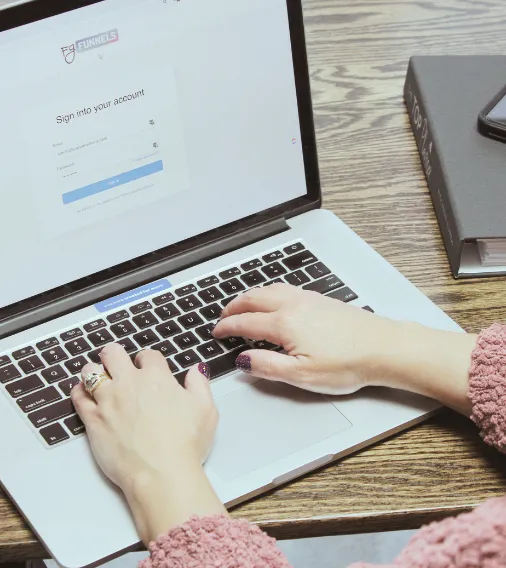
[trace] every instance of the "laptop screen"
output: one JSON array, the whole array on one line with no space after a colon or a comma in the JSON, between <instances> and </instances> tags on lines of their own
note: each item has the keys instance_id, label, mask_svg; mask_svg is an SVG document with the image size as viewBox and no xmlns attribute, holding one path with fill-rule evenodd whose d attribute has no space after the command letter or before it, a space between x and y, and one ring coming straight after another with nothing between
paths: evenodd
<instances>
[{"instance_id":1,"label":"laptop screen","mask_svg":"<svg viewBox=\"0 0 506 568\"><path fill-rule=\"evenodd\" d=\"M307 194L286 0L107 0L0 33L0 68L3 74L0 89L0 264L4 276L0 281L0 308L297 198Z\"/></svg>"}]
</instances>

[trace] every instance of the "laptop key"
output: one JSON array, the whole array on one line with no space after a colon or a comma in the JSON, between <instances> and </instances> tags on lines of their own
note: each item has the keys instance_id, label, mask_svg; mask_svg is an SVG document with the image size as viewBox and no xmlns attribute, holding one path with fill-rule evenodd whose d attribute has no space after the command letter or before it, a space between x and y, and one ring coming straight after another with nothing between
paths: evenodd
<instances>
[{"instance_id":1,"label":"laptop key","mask_svg":"<svg viewBox=\"0 0 506 568\"><path fill-rule=\"evenodd\" d=\"M116 323L119 321L129 318L129 314L126 310L122 310L122 311L117 312L108 316L107 319L111 324Z\"/></svg>"},{"instance_id":2,"label":"laptop key","mask_svg":"<svg viewBox=\"0 0 506 568\"><path fill-rule=\"evenodd\" d=\"M133 338L136 342L142 349L159 342L159 339L153 330L149 329L141 333L134 335Z\"/></svg>"},{"instance_id":3,"label":"laptop key","mask_svg":"<svg viewBox=\"0 0 506 568\"><path fill-rule=\"evenodd\" d=\"M228 295L237 294L240 292L245 290L244 286L238 279L234 278L225 282L220 285L220 288Z\"/></svg>"},{"instance_id":4,"label":"laptop key","mask_svg":"<svg viewBox=\"0 0 506 568\"><path fill-rule=\"evenodd\" d=\"M334 291L328 294L328 297L339 300L346 303L358 299L358 295L349 288L345 287Z\"/></svg>"},{"instance_id":5,"label":"laptop key","mask_svg":"<svg viewBox=\"0 0 506 568\"><path fill-rule=\"evenodd\" d=\"M262 268L262 272L270 279L274 279L278 277L287 273L287 270L278 262L274 262Z\"/></svg>"},{"instance_id":6,"label":"laptop key","mask_svg":"<svg viewBox=\"0 0 506 568\"><path fill-rule=\"evenodd\" d=\"M246 341L243 338L239 337L230 337L223 339L219 340L220 342L226 349L231 350L237 349L239 347L246 345Z\"/></svg>"},{"instance_id":7,"label":"laptop key","mask_svg":"<svg viewBox=\"0 0 506 568\"><path fill-rule=\"evenodd\" d=\"M174 300L175 298L173 294L170 293L166 293L162 295L152 299L153 304L157 305L155 306L160 306L170 302Z\"/></svg>"},{"instance_id":8,"label":"laptop key","mask_svg":"<svg viewBox=\"0 0 506 568\"><path fill-rule=\"evenodd\" d=\"M249 272L241 277L241 279L248 287L252 287L257 286L263 283L267 280L258 270L254 270Z\"/></svg>"},{"instance_id":9,"label":"laptop key","mask_svg":"<svg viewBox=\"0 0 506 568\"><path fill-rule=\"evenodd\" d=\"M30 346L16 351L12 353L13 358L17 360L19 360L30 356L35 354L35 349Z\"/></svg>"},{"instance_id":10,"label":"laptop key","mask_svg":"<svg viewBox=\"0 0 506 568\"><path fill-rule=\"evenodd\" d=\"M262 258L264 262L269 263L284 257L283 253L280 251L275 251L266 255Z\"/></svg>"},{"instance_id":11,"label":"laptop key","mask_svg":"<svg viewBox=\"0 0 506 568\"><path fill-rule=\"evenodd\" d=\"M344 283L335 275L332 274L302 287L305 290L314 291L321 294L325 294L333 290L335 290L344 286Z\"/></svg>"},{"instance_id":12,"label":"laptop key","mask_svg":"<svg viewBox=\"0 0 506 568\"><path fill-rule=\"evenodd\" d=\"M200 342L198 338L191 332L187 332L183 334L174 338L173 340L180 349L187 349L199 344Z\"/></svg>"},{"instance_id":13,"label":"laptop key","mask_svg":"<svg viewBox=\"0 0 506 568\"><path fill-rule=\"evenodd\" d=\"M58 346L53 349L48 350L44 351L41 355L44 360L50 365L55 363L59 363L68 359L68 355L66 353L62 348Z\"/></svg>"},{"instance_id":14,"label":"laptop key","mask_svg":"<svg viewBox=\"0 0 506 568\"><path fill-rule=\"evenodd\" d=\"M181 368L186 369L196 364L201 362L201 358L191 349L179 354L174 357L174 358L177 363Z\"/></svg>"},{"instance_id":15,"label":"laptop key","mask_svg":"<svg viewBox=\"0 0 506 568\"><path fill-rule=\"evenodd\" d=\"M45 386L43 381L36 374L14 382L7 385L6 388L7 392L14 398L26 395L41 388Z\"/></svg>"},{"instance_id":16,"label":"laptop key","mask_svg":"<svg viewBox=\"0 0 506 568\"><path fill-rule=\"evenodd\" d=\"M331 273L330 269L322 263L320 261L314 265L310 266L306 268L306 272L314 279L318 279L327 275Z\"/></svg>"},{"instance_id":17,"label":"laptop key","mask_svg":"<svg viewBox=\"0 0 506 568\"><path fill-rule=\"evenodd\" d=\"M262 262L258 259L254 259L241 265L241 269L246 272L253 270L261 266L262 266Z\"/></svg>"},{"instance_id":18,"label":"laptop key","mask_svg":"<svg viewBox=\"0 0 506 568\"><path fill-rule=\"evenodd\" d=\"M238 295L234 295L224 299L221 303L221 304L223 307L224 308L236 298L238 297Z\"/></svg>"},{"instance_id":19,"label":"laptop key","mask_svg":"<svg viewBox=\"0 0 506 568\"><path fill-rule=\"evenodd\" d=\"M155 328L157 333L163 338L167 338L177 334L182 331L181 327L174 321L170 321L170 322L160 325Z\"/></svg>"},{"instance_id":20,"label":"laptop key","mask_svg":"<svg viewBox=\"0 0 506 568\"><path fill-rule=\"evenodd\" d=\"M49 446L53 446L71 438L68 434L60 424L55 424L44 428L39 431L41 435Z\"/></svg>"},{"instance_id":21,"label":"laptop key","mask_svg":"<svg viewBox=\"0 0 506 568\"><path fill-rule=\"evenodd\" d=\"M205 323L200 316L195 312L192 313L188 314L179 318L178 321L184 328L188 330L201 325Z\"/></svg>"},{"instance_id":22,"label":"laptop key","mask_svg":"<svg viewBox=\"0 0 506 568\"><path fill-rule=\"evenodd\" d=\"M66 398L55 404L50 405L42 409L35 411L28 415L29 419L36 428L38 428L71 415L77 414L70 398Z\"/></svg>"},{"instance_id":23,"label":"laptop key","mask_svg":"<svg viewBox=\"0 0 506 568\"><path fill-rule=\"evenodd\" d=\"M177 305L185 312L189 312L203 306L202 302L194 295L192 295L177 301Z\"/></svg>"},{"instance_id":24,"label":"laptop key","mask_svg":"<svg viewBox=\"0 0 506 568\"><path fill-rule=\"evenodd\" d=\"M122 338L132 334L136 332L137 330L133 324L128 320L123 321L111 326L110 331L118 338Z\"/></svg>"},{"instance_id":25,"label":"laptop key","mask_svg":"<svg viewBox=\"0 0 506 568\"><path fill-rule=\"evenodd\" d=\"M55 365L41 371L41 376L45 379L47 383L51 384L59 381L63 379L68 378L68 375L61 365Z\"/></svg>"},{"instance_id":26,"label":"laptop key","mask_svg":"<svg viewBox=\"0 0 506 568\"><path fill-rule=\"evenodd\" d=\"M96 364L101 364L101 360L100 355L102 351L102 348L100 348L95 350L88 353L87 355L91 362L95 363Z\"/></svg>"},{"instance_id":27,"label":"laptop key","mask_svg":"<svg viewBox=\"0 0 506 568\"><path fill-rule=\"evenodd\" d=\"M218 319L221 315L222 313L222 309L218 304L214 304L209 306L208 306L200 310L200 314L207 320L209 321Z\"/></svg>"},{"instance_id":28,"label":"laptop key","mask_svg":"<svg viewBox=\"0 0 506 568\"><path fill-rule=\"evenodd\" d=\"M0 356L0 367L1 367L5 366L11 363L11 360L9 356Z\"/></svg>"},{"instance_id":29,"label":"laptop key","mask_svg":"<svg viewBox=\"0 0 506 568\"><path fill-rule=\"evenodd\" d=\"M278 283L284 283L284 282L281 278L277 278L264 284L264 288L265 286L269 286Z\"/></svg>"},{"instance_id":30,"label":"laptop key","mask_svg":"<svg viewBox=\"0 0 506 568\"><path fill-rule=\"evenodd\" d=\"M132 318L133 322L136 324L139 329L145 329L150 327L160 322L152 312L146 312Z\"/></svg>"},{"instance_id":31,"label":"laptop key","mask_svg":"<svg viewBox=\"0 0 506 568\"><path fill-rule=\"evenodd\" d=\"M16 351L12 353L13 358L18 361L24 358L26 358L30 356L35 355L35 349L30 346Z\"/></svg>"},{"instance_id":32,"label":"laptop key","mask_svg":"<svg viewBox=\"0 0 506 568\"><path fill-rule=\"evenodd\" d=\"M88 361L82 356L78 357L64 363L65 367L68 369L71 374L77 374L81 372L83 367L88 364Z\"/></svg>"},{"instance_id":33,"label":"laptop key","mask_svg":"<svg viewBox=\"0 0 506 568\"><path fill-rule=\"evenodd\" d=\"M28 413L51 403L62 399L61 395L54 386L51 386L21 398L17 399L17 403L23 412Z\"/></svg>"},{"instance_id":34,"label":"laptop key","mask_svg":"<svg viewBox=\"0 0 506 568\"><path fill-rule=\"evenodd\" d=\"M229 352L216 358L209 361L210 375L210 379L212 380L222 376L228 373L236 370L235 362L237 358L242 352L246 350L246 347L242 347L240 348Z\"/></svg>"},{"instance_id":35,"label":"laptop key","mask_svg":"<svg viewBox=\"0 0 506 568\"><path fill-rule=\"evenodd\" d=\"M4 367L0 368L0 383L4 384L11 381L22 377L22 376L18 369L13 365L9 365Z\"/></svg>"},{"instance_id":36,"label":"laptop key","mask_svg":"<svg viewBox=\"0 0 506 568\"><path fill-rule=\"evenodd\" d=\"M206 304L210 304L224 298L223 293L216 287L214 286L201 291L198 295Z\"/></svg>"},{"instance_id":37,"label":"laptop key","mask_svg":"<svg viewBox=\"0 0 506 568\"><path fill-rule=\"evenodd\" d=\"M286 282L294 286L300 286L310 282L310 278L306 274L300 270L299 270L291 274L286 275L285 278Z\"/></svg>"},{"instance_id":38,"label":"laptop key","mask_svg":"<svg viewBox=\"0 0 506 568\"><path fill-rule=\"evenodd\" d=\"M71 393L72 388L78 384L80 383L80 379L77 377L72 377L72 378L64 380L58 384L59 388L61 389L65 396L69 397Z\"/></svg>"},{"instance_id":39,"label":"laptop key","mask_svg":"<svg viewBox=\"0 0 506 568\"><path fill-rule=\"evenodd\" d=\"M162 321L166 321L182 314L180 311L174 304L168 304L155 309L155 313Z\"/></svg>"},{"instance_id":40,"label":"laptop key","mask_svg":"<svg viewBox=\"0 0 506 568\"><path fill-rule=\"evenodd\" d=\"M130 312L134 315L136 315L149 310L153 307L152 306L150 302L146 301L136 305L130 308Z\"/></svg>"},{"instance_id":41,"label":"laptop key","mask_svg":"<svg viewBox=\"0 0 506 568\"><path fill-rule=\"evenodd\" d=\"M200 288L206 288L216 284L220 281L219 280L216 276L209 276L209 277L202 279L197 282L197 286Z\"/></svg>"},{"instance_id":42,"label":"laptop key","mask_svg":"<svg viewBox=\"0 0 506 568\"><path fill-rule=\"evenodd\" d=\"M373 309L369 306L364 306L362 309L371 313L375 313Z\"/></svg>"},{"instance_id":43,"label":"laptop key","mask_svg":"<svg viewBox=\"0 0 506 568\"><path fill-rule=\"evenodd\" d=\"M216 356L224 353L224 351L219 344L215 341L211 341L198 347L197 350L202 357L206 359L211 359Z\"/></svg>"},{"instance_id":44,"label":"laptop key","mask_svg":"<svg viewBox=\"0 0 506 568\"><path fill-rule=\"evenodd\" d=\"M304 251L289 257L283 260L282 263L290 270L297 270L305 266L318 262L318 259L309 251L306 250Z\"/></svg>"},{"instance_id":45,"label":"laptop key","mask_svg":"<svg viewBox=\"0 0 506 568\"><path fill-rule=\"evenodd\" d=\"M270 351L274 350L278 350L281 348L280 347L270 342L264 340L262 341L258 341L254 342L254 349L264 350L268 350Z\"/></svg>"},{"instance_id":46,"label":"laptop key","mask_svg":"<svg viewBox=\"0 0 506 568\"><path fill-rule=\"evenodd\" d=\"M207 341L208 341L214 338L213 337L212 332L215 326L214 324L207 324L205 325L200 327L195 330L196 332L202 340Z\"/></svg>"},{"instance_id":47,"label":"laptop key","mask_svg":"<svg viewBox=\"0 0 506 568\"><path fill-rule=\"evenodd\" d=\"M69 352L72 356L76 356L80 354L91 350L93 348L89 344L85 339L81 337L74 341L69 342L65 344L65 347Z\"/></svg>"},{"instance_id":48,"label":"laptop key","mask_svg":"<svg viewBox=\"0 0 506 568\"><path fill-rule=\"evenodd\" d=\"M130 338L124 338L116 342L123 347L128 354L137 350L136 346Z\"/></svg>"},{"instance_id":49,"label":"laptop key","mask_svg":"<svg viewBox=\"0 0 506 568\"><path fill-rule=\"evenodd\" d=\"M235 267L230 269L229 269L222 272L218 275L224 280L227 280L235 277L241 274L241 270L239 268Z\"/></svg>"},{"instance_id":50,"label":"laptop key","mask_svg":"<svg viewBox=\"0 0 506 568\"><path fill-rule=\"evenodd\" d=\"M56 337L52 337L42 341L36 344L37 350L42 351L59 345L59 341Z\"/></svg>"},{"instance_id":51,"label":"laptop key","mask_svg":"<svg viewBox=\"0 0 506 568\"><path fill-rule=\"evenodd\" d=\"M22 371L26 374L30 374L44 368L45 366L42 360L37 356L35 355L28 358L22 360L18 362L18 364Z\"/></svg>"},{"instance_id":52,"label":"laptop key","mask_svg":"<svg viewBox=\"0 0 506 568\"><path fill-rule=\"evenodd\" d=\"M107 324L104 319L100 319L93 322L88 323L83 326L85 332L90 333L97 330L107 326Z\"/></svg>"},{"instance_id":53,"label":"laptop key","mask_svg":"<svg viewBox=\"0 0 506 568\"><path fill-rule=\"evenodd\" d=\"M287 255L291 255L306 249L305 248L305 246L301 243L296 243L284 249L284 251Z\"/></svg>"},{"instance_id":54,"label":"laptop key","mask_svg":"<svg viewBox=\"0 0 506 568\"><path fill-rule=\"evenodd\" d=\"M197 292L197 288L192 284L182 287L175 291L176 296L180 298L194 293Z\"/></svg>"},{"instance_id":55,"label":"laptop key","mask_svg":"<svg viewBox=\"0 0 506 568\"><path fill-rule=\"evenodd\" d=\"M83 335L83 331L78 328L74 328L76 329L70 330L61 334L60 337L63 342L66 342L81 336Z\"/></svg>"},{"instance_id":56,"label":"laptop key","mask_svg":"<svg viewBox=\"0 0 506 568\"><path fill-rule=\"evenodd\" d=\"M181 372L174 374L174 377L181 386L184 387L185 383L185 379L187 374L187 371L182 371L184 372Z\"/></svg>"},{"instance_id":57,"label":"laptop key","mask_svg":"<svg viewBox=\"0 0 506 568\"><path fill-rule=\"evenodd\" d=\"M179 372L179 368L178 367L171 358L167 358L166 360L170 370L173 374Z\"/></svg>"},{"instance_id":58,"label":"laptop key","mask_svg":"<svg viewBox=\"0 0 506 568\"><path fill-rule=\"evenodd\" d=\"M73 435L76 436L84 432L85 432L85 426L77 414L68 418L64 420L64 424Z\"/></svg>"},{"instance_id":59,"label":"laptop key","mask_svg":"<svg viewBox=\"0 0 506 568\"><path fill-rule=\"evenodd\" d=\"M158 351L165 357L176 353L178 351L170 341L167 340L165 341L152 346L151 349L154 350Z\"/></svg>"},{"instance_id":60,"label":"laptop key","mask_svg":"<svg viewBox=\"0 0 506 568\"><path fill-rule=\"evenodd\" d=\"M102 346L114 341L114 339L107 329L104 329L88 334L87 339L96 347Z\"/></svg>"}]
</instances>

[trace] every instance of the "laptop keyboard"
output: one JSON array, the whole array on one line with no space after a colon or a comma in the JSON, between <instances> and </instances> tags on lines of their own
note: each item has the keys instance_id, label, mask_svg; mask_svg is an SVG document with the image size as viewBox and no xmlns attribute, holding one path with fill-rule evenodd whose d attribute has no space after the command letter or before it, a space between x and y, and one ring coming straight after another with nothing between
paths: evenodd
<instances>
[{"instance_id":1,"label":"laptop keyboard","mask_svg":"<svg viewBox=\"0 0 506 568\"><path fill-rule=\"evenodd\" d=\"M82 324L9 353L0 355L0 383L9 397L15 402L30 426L37 431L42 442L51 447L72 439L84 433L85 429L74 408L70 398L71 388L79 382L81 369L89 362L100 363L100 353L104 346L112 342L121 343L134 361L138 352L147 348L161 351L177 380L182 384L188 368L199 362L208 362L212 381L235 370L235 360L242 351L252 348L278 350L282 349L265 341L252 342L238 337L214 340L212 331L225 306L238 295L254 287L267 286L277 282L286 283L323 294L343 302L358 301L358 296L299 241L264 255L250 259L242 263L115 312ZM363 306L365 310L374 311L368 306Z\"/></svg>"}]
</instances>

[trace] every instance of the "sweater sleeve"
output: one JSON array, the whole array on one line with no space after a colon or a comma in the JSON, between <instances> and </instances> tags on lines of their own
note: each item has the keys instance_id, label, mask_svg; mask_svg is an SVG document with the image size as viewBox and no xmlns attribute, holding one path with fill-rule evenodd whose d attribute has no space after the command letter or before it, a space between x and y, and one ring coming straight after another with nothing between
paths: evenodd
<instances>
[{"instance_id":1,"label":"sweater sleeve","mask_svg":"<svg viewBox=\"0 0 506 568\"><path fill-rule=\"evenodd\" d=\"M257 528L245 522L219 517L194 518L150 544L151 557L142 563L140 568L240 568L289 568L288 562L276 546L275 541ZM472 512L426 526L418 532L390 568L498 568L506 566L506 497L489 501ZM469 397L473 406L472 418L480 429L484 441L506 454L506 326L496 324L480 334L472 358L469 386ZM372 568L371 565L355 564L352 568Z\"/></svg>"}]
</instances>

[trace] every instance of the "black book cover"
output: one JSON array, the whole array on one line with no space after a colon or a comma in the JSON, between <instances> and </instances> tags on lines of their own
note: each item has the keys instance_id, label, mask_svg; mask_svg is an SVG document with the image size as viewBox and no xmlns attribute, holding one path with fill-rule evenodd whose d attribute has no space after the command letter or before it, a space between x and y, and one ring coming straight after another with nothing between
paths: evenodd
<instances>
[{"instance_id":1,"label":"black book cover","mask_svg":"<svg viewBox=\"0 0 506 568\"><path fill-rule=\"evenodd\" d=\"M410 61L405 86L404 97L443 238L453 274L456 278L506 273L506 267L482 267L476 244L477 239L506 238L506 144L482 136L477 129L478 114L506 83L506 56L413 56Z\"/></svg>"}]
</instances>

